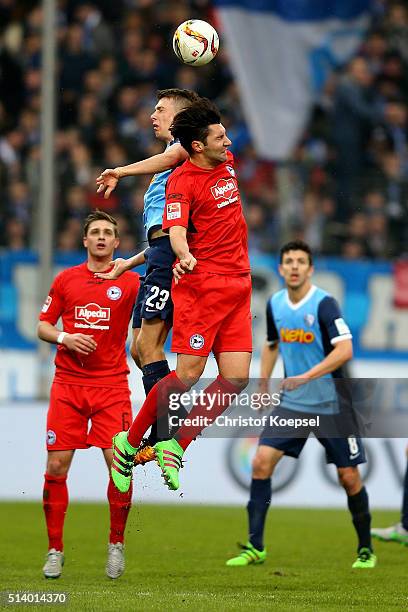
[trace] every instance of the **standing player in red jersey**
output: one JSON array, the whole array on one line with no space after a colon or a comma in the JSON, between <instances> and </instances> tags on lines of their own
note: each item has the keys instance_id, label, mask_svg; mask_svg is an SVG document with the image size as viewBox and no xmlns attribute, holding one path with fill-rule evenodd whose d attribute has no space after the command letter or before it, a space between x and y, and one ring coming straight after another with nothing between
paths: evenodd
<instances>
[{"instance_id":1,"label":"standing player in red jersey","mask_svg":"<svg viewBox=\"0 0 408 612\"><path fill-rule=\"evenodd\" d=\"M108 468L112 461L111 439L115 432L130 425L132 416L125 344L135 299L139 286L139 276L133 272L127 272L114 282L97 278L94 273L106 271L119 242L116 219L103 212L95 211L85 219L83 244L87 250L87 261L57 274L39 317L38 334L40 339L58 345L55 360L56 369L52 386L47 421L47 449L48 453L43 494L43 504L48 533L49 549L43 572L46 578L59 578L64 561L63 548L63 526L68 503L67 476L75 450L94 446L101 448ZM119 493L110 478L107 493L110 511L110 534L106 571L109 578L117 578L124 572L123 542L125 526L131 505L132 488L125 494ZM55 326L61 317L63 330ZM138 263L144 262L142 253ZM89 420L92 426L88 432Z\"/></svg>"},{"instance_id":2,"label":"standing player in red jersey","mask_svg":"<svg viewBox=\"0 0 408 612\"><path fill-rule=\"evenodd\" d=\"M252 347L250 302L251 282L247 243L247 230L233 165L233 155L227 151L231 143L221 122L219 112L209 100L202 99L176 115L170 131L189 154L189 159L172 173L167 184L163 229L169 231L171 245L178 259L175 268L176 283L172 289L174 308L173 339L172 350L178 353L176 369L154 386L128 432L123 431L115 436L111 474L114 482L120 491L127 491L131 485L133 458L145 432L160 412L168 409L170 395L186 392L198 381L203 372L209 353L214 352L220 375L205 391L205 401L191 410L189 417L198 423L205 421L206 425L192 428L183 423L172 440L159 442L154 447L157 461L169 488L175 490L179 487L179 471L183 454L190 443L200 432L228 407L231 401L247 385Z\"/></svg>"}]
</instances>

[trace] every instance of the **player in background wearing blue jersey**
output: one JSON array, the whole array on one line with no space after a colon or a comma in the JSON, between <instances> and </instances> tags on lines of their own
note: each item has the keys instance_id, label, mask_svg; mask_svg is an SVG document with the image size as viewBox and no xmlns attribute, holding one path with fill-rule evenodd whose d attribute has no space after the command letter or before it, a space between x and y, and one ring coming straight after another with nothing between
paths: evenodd
<instances>
[{"instance_id":1,"label":"player in background wearing blue jersey","mask_svg":"<svg viewBox=\"0 0 408 612\"><path fill-rule=\"evenodd\" d=\"M97 179L98 193L104 192L104 197L108 198L121 178L128 176L155 173L144 197L144 223L149 245L144 254L146 262L145 276L141 283L135 306L131 352L133 358L143 374L143 383L146 395L158 381L170 373L164 350L165 341L172 324L173 306L171 298L172 269L175 258L170 242L169 235L162 231L162 221L165 204L165 190L168 177L173 169L187 159L188 154L178 142L174 141L169 129L175 114L200 98L194 91L175 88L157 91L157 103L151 117L156 138L166 143L166 150L162 153L145 160L113 169L106 169ZM128 259L119 258L114 261L114 267L109 274L100 274L101 278L114 279L140 263L140 253ZM135 461L143 463L154 458L152 447L158 440L156 423L152 428L146 447L139 450Z\"/></svg>"},{"instance_id":2,"label":"player in background wearing blue jersey","mask_svg":"<svg viewBox=\"0 0 408 612\"><path fill-rule=\"evenodd\" d=\"M286 375L282 383L281 403L273 414L288 418L301 415L335 415L340 411L333 378L342 378L342 368L352 357L352 337L334 298L310 282L313 272L312 255L309 246L302 241L292 241L281 248L279 272L284 280L286 287L271 297L267 305L267 341L263 348L261 359L261 377L265 385L271 376L280 350ZM227 566L245 566L264 562L266 558L263 540L265 522L271 499L271 477L277 464L283 455L298 457L312 429L305 427L301 433L288 430L280 433L278 428L268 425L262 433L253 463L250 499L247 507L249 523L249 540L239 555L227 561ZM377 559L372 550L370 532L371 519L367 492L361 480L357 465L365 461L364 449L360 438L348 431L348 437L323 437L321 432L314 430L319 441L325 448L328 462L336 464L340 484L345 489L349 508L358 539L358 556L352 568L374 568Z\"/></svg>"},{"instance_id":3,"label":"player in background wearing blue jersey","mask_svg":"<svg viewBox=\"0 0 408 612\"><path fill-rule=\"evenodd\" d=\"M403 487L403 495L400 522L396 523L396 524L386 528L373 528L371 531L372 536L380 541L389 542L395 542L408 546L408 463L407 461L405 472ZM408 446L405 451L408 458Z\"/></svg>"}]
</instances>

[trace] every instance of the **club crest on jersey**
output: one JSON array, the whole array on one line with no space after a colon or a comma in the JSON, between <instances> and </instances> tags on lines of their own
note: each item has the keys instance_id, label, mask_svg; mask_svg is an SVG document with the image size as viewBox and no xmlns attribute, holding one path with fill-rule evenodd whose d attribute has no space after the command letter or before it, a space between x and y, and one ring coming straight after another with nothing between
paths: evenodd
<instances>
[{"instance_id":1,"label":"club crest on jersey","mask_svg":"<svg viewBox=\"0 0 408 612\"><path fill-rule=\"evenodd\" d=\"M52 297L49 295L48 295L42 307L42 313L46 313L48 310L52 302Z\"/></svg>"},{"instance_id":2,"label":"club crest on jersey","mask_svg":"<svg viewBox=\"0 0 408 612\"><path fill-rule=\"evenodd\" d=\"M88 324L92 326L97 324L101 321L105 322L110 320L110 308L101 307L95 303L89 303L84 306L75 306L75 317L77 320L81 320Z\"/></svg>"},{"instance_id":3,"label":"club crest on jersey","mask_svg":"<svg viewBox=\"0 0 408 612\"><path fill-rule=\"evenodd\" d=\"M238 189L236 181L232 178L230 179L220 178L215 185L211 187L211 192L213 196L216 200L222 198L226 199L231 201L233 195Z\"/></svg>"},{"instance_id":4,"label":"club crest on jersey","mask_svg":"<svg viewBox=\"0 0 408 612\"><path fill-rule=\"evenodd\" d=\"M115 301L119 299L122 295L122 291L119 287L115 286L112 286L108 288L107 293L107 297L111 300Z\"/></svg>"},{"instance_id":5,"label":"club crest on jersey","mask_svg":"<svg viewBox=\"0 0 408 612\"><path fill-rule=\"evenodd\" d=\"M231 176L235 177L235 171L233 167L229 165L226 166L227 171L231 174Z\"/></svg>"},{"instance_id":6,"label":"club crest on jersey","mask_svg":"<svg viewBox=\"0 0 408 612\"><path fill-rule=\"evenodd\" d=\"M203 336L199 334L193 334L190 338L190 347L193 349L197 350L201 349L204 345L205 342Z\"/></svg>"},{"instance_id":7,"label":"club crest on jersey","mask_svg":"<svg viewBox=\"0 0 408 612\"><path fill-rule=\"evenodd\" d=\"M56 442L57 437L55 432L52 430L48 430L46 435L47 439L47 444L50 445L54 445Z\"/></svg>"},{"instance_id":8,"label":"club crest on jersey","mask_svg":"<svg viewBox=\"0 0 408 612\"><path fill-rule=\"evenodd\" d=\"M304 319L305 323L309 326L312 326L315 320L315 316L312 314L306 314L305 316L304 314Z\"/></svg>"},{"instance_id":9,"label":"club crest on jersey","mask_svg":"<svg viewBox=\"0 0 408 612\"><path fill-rule=\"evenodd\" d=\"M170 220L181 218L181 204L182 203L178 202L167 203L167 219Z\"/></svg>"}]
</instances>

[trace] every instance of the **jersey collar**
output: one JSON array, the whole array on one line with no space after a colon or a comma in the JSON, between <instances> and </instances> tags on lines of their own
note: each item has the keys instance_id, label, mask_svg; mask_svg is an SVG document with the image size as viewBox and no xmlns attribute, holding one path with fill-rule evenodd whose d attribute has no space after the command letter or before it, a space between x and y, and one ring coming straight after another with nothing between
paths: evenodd
<instances>
[{"instance_id":1,"label":"jersey collar","mask_svg":"<svg viewBox=\"0 0 408 612\"><path fill-rule=\"evenodd\" d=\"M310 289L306 295L299 302L295 303L294 303L290 301L289 296L287 289L286 290L286 300L287 304L292 310L296 310L300 308L302 306L309 300L316 290L317 287L313 284Z\"/></svg>"}]
</instances>

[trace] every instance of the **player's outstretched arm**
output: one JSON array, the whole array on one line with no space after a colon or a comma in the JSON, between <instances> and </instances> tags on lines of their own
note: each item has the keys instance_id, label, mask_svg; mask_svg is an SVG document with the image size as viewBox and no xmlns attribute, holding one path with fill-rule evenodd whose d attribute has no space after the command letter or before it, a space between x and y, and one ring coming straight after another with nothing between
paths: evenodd
<instances>
[{"instance_id":1,"label":"player's outstretched arm","mask_svg":"<svg viewBox=\"0 0 408 612\"><path fill-rule=\"evenodd\" d=\"M80 334L81 333L71 334L60 330L50 323L45 321L40 321L38 325L37 332L38 336L40 339L50 343L56 344L58 343L65 346L69 349L84 355L87 355L91 353L97 348L97 344L92 335Z\"/></svg>"},{"instance_id":2,"label":"player's outstretched arm","mask_svg":"<svg viewBox=\"0 0 408 612\"><path fill-rule=\"evenodd\" d=\"M97 189L97 193L104 193L104 198L107 199L116 187L119 180L124 177L138 175L153 174L166 171L175 167L187 159L188 155L184 148L180 144L176 143L161 153L135 163L111 169L106 169L96 178Z\"/></svg>"},{"instance_id":3,"label":"player's outstretched arm","mask_svg":"<svg viewBox=\"0 0 408 612\"><path fill-rule=\"evenodd\" d=\"M120 277L123 273L136 267L143 264L145 261L145 250L127 259L123 258L118 258L112 261L111 261L109 265L114 265L111 271L104 273L95 273L96 277L108 280L112 280Z\"/></svg>"}]
</instances>

